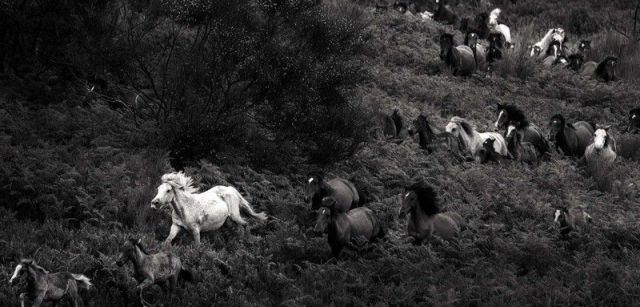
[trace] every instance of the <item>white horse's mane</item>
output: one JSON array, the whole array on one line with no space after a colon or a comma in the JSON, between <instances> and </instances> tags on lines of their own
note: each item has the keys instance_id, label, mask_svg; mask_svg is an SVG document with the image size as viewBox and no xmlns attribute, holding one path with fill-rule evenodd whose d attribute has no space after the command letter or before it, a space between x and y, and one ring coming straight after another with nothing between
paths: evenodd
<instances>
[{"instance_id":1,"label":"white horse's mane","mask_svg":"<svg viewBox=\"0 0 640 307\"><path fill-rule=\"evenodd\" d=\"M194 193L198 192L198 188L194 187L194 182L192 178L186 175L182 172L174 172L165 174L161 177L161 181L164 183L174 184L184 189L184 191L190 193Z\"/></svg>"},{"instance_id":2,"label":"white horse's mane","mask_svg":"<svg viewBox=\"0 0 640 307\"><path fill-rule=\"evenodd\" d=\"M465 133L470 134L472 134L472 131L476 130L475 126L470 122L467 120L463 118L458 116L455 116L451 118L450 122L453 123L457 124L461 126Z\"/></svg>"}]
</instances>

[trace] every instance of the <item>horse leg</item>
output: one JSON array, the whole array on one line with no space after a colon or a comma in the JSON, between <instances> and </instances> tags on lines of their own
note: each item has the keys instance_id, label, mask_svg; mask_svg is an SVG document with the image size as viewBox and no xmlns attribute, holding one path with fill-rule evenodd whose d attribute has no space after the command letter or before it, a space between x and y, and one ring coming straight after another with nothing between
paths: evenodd
<instances>
[{"instance_id":1,"label":"horse leg","mask_svg":"<svg viewBox=\"0 0 640 307\"><path fill-rule=\"evenodd\" d=\"M193 228L191 231L196 245L200 245L201 240L200 229L198 228Z\"/></svg>"},{"instance_id":2,"label":"horse leg","mask_svg":"<svg viewBox=\"0 0 640 307\"><path fill-rule=\"evenodd\" d=\"M21 307L25 307L25 299L27 294L26 293L22 293L19 295L19 299Z\"/></svg>"},{"instance_id":3,"label":"horse leg","mask_svg":"<svg viewBox=\"0 0 640 307\"><path fill-rule=\"evenodd\" d=\"M46 292L39 294L35 299L32 305L34 307L39 307L41 304L43 300L46 293Z\"/></svg>"},{"instance_id":4,"label":"horse leg","mask_svg":"<svg viewBox=\"0 0 640 307\"><path fill-rule=\"evenodd\" d=\"M74 307L82 306L83 304L79 297L78 292L77 283L73 280L69 280L67 287L69 296L72 301Z\"/></svg>"},{"instance_id":5,"label":"horse leg","mask_svg":"<svg viewBox=\"0 0 640 307\"><path fill-rule=\"evenodd\" d=\"M179 232L181 227L175 224L172 224L169 235L167 237L164 242L165 245L171 245L172 242Z\"/></svg>"},{"instance_id":6,"label":"horse leg","mask_svg":"<svg viewBox=\"0 0 640 307\"><path fill-rule=\"evenodd\" d=\"M229 212L229 216L232 220L238 224L243 226L247 224L247 223L242 217L240 214L240 201L236 201L238 202L234 202L234 204L229 204L229 209L228 207Z\"/></svg>"}]
</instances>

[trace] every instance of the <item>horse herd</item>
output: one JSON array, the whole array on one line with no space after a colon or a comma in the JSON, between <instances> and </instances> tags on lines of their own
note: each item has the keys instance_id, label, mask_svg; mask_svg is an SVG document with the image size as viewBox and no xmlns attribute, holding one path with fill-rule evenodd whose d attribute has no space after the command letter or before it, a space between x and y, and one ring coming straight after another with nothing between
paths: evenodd
<instances>
[{"instance_id":1,"label":"horse herd","mask_svg":"<svg viewBox=\"0 0 640 307\"><path fill-rule=\"evenodd\" d=\"M511 29L501 21L500 16L502 12L501 8L496 8L490 12L481 12L472 18L467 17L461 18L456 14L446 0L436 0L437 8L433 13L426 10L430 7L428 1L406 1L396 0L392 7L402 14L415 14L424 19L432 20L456 27L464 34L464 43L459 45L455 42L453 33L443 33L437 38L440 45L440 58L451 68L454 75L463 76L469 76L478 71L489 71L492 63L503 58L504 53L515 46L511 33ZM591 77L608 82L618 80L616 73L618 58L614 56L608 56L599 62L587 60L587 51L591 49L591 40L580 40L573 46L569 46L567 36L563 28L552 28L547 31L543 38L533 44L526 46L531 58L541 60L542 64L547 67L555 66L564 67L586 77ZM376 4L376 10L386 10L389 4ZM479 40L486 40L489 44L482 44Z\"/></svg>"}]
</instances>

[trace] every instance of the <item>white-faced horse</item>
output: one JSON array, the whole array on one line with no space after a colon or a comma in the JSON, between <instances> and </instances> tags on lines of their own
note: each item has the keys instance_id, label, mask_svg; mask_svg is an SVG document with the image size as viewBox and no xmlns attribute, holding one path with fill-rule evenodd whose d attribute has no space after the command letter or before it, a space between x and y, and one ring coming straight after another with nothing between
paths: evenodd
<instances>
[{"instance_id":1,"label":"white-faced horse","mask_svg":"<svg viewBox=\"0 0 640 307\"><path fill-rule=\"evenodd\" d=\"M158 192L151 202L151 208L160 208L170 204L172 209L172 224L169 235L165 240L165 244L170 244L182 228L192 233L195 243L200 245L200 232L205 231L213 231L222 227L228 218L240 225L245 225L246 221L240 216L240 210L259 220L266 220L268 216L264 213L256 213L249 204L235 188L228 186L216 186L202 193L197 193L197 189L192 186L193 180L181 172L164 174L161 179L162 183L158 188Z\"/></svg>"},{"instance_id":2,"label":"white-faced horse","mask_svg":"<svg viewBox=\"0 0 640 307\"><path fill-rule=\"evenodd\" d=\"M508 156L508 151L506 142L504 138L500 133L494 132L487 132L481 133L477 132L472 124L465 119L460 117L454 116L446 126L446 132L447 132L460 141L460 142L471 155L471 156L475 156L478 151L482 148L484 141L490 138L495 139L493 144L495 152L503 156Z\"/></svg>"},{"instance_id":3,"label":"white-faced horse","mask_svg":"<svg viewBox=\"0 0 640 307\"><path fill-rule=\"evenodd\" d=\"M616 144L615 139L608 134L609 126L597 129L594 133L594 137L593 141L585 150L585 159L589 165L593 165L599 163L605 163L606 165L610 165L614 163L617 156L616 151Z\"/></svg>"}]
</instances>

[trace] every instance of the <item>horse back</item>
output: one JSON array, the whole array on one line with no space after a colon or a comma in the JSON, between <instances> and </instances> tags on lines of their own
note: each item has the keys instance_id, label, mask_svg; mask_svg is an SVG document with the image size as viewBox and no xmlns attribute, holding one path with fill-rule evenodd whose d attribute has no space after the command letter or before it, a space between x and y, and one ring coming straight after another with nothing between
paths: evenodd
<instances>
[{"instance_id":1,"label":"horse back","mask_svg":"<svg viewBox=\"0 0 640 307\"><path fill-rule=\"evenodd\" d=\"M483 142L488 139L491 138L495 139L495 141L493 145L494 147L494 151L499 154L503 156L507 156L508 155L508 151L506 142L504 138L500 133L494 132L483 132L485 133L480 133L481 138L482 137L481 141Z\"/></svg>"},{"instance_id":2,"label":"horse back","mask_svg":"<svg viewBox=\"0 0 640 307\"><path fill-rule=\"evenodd\" d=\"M349 220L351 228L351 237L363 236L368 239L371 239L375 237L379 234L379 226L376 218L373 212L368 208L361 207L351 210L347 213Z\"/></svg>"},{"instance_id":3,"label":"horse back","mask_svg":"<svg viewBox=\"0 0 640 307\"><path fill-rule=\"evenodd\" d=\"M357 207L359 203L360 199L358 192L354 185L349 181L345 179L341 178L336 178L326 182L331 188L330 196L334 197L337 201L336 207L339 211L346 212L350 209Z\"/></svg>"},{"instance_id":4,"label":"horse back","mask_svg":"<svg viewBox=\"0 0 640 307\"><path fill-rule=\"evenodd\" d=\"M593 125L585 121L580 121L573 124L577 140L577 148L578 152L576 153L580 156L584 155L585 150L589 145L592 141L594 130Z\"/></svg>"},{"instance_id":5,"label":"horse back","mask_svg":"<svg viewBox=\"0 0 640 307\"><path fill-rule=\"evenodd\" d=\"M474 57L473 50L469 47L465 45L461 45L453 48L453 59L454 63L452 63L458 74L467 76L472 74L476 68L476 61Z\"/></svg>"},{"instance_id":6,"label":"horse back","mask_svg":"<svg viewBox=\"0 0 640 307\"><path fill-rule=\"evenodd\" d=\"M532 124L524 129L522 143L531 143L537 150L541 155L545 154L549 149L549 145L546 139L542 133L537 126Z\"/></svg>"},{"instance_id":7,"label":"horse back","mask_svg":"<svg viewBox=\"0 0 640 307\"><path fill-rule=\"evenodd\" d=\"M432 219L431 228L432 226L432 234L438 236L443 239L447 240L451 239L457 235L460 231L460 227L453 218L448 215L444 213L440 213L435 215Z\"/></svg>"},{"instance_id":8,"label":"horse back","mask_svg":"<svg viewBox=\"0 0 640 307\"><path fill-rule=\"evenodd\" d=\"M153 276L155 281L157 282L166 280L174 276L180 272L181 266L181 260L176 256L170 253L162 252L148 256L143 265L143 268L145 275Z\"/></svg>"}]
</instances>

